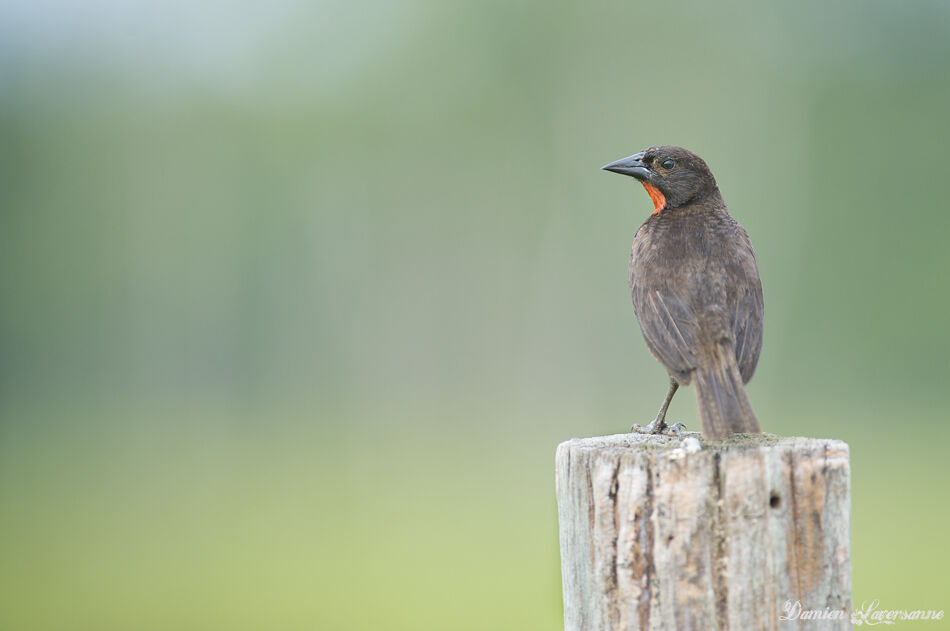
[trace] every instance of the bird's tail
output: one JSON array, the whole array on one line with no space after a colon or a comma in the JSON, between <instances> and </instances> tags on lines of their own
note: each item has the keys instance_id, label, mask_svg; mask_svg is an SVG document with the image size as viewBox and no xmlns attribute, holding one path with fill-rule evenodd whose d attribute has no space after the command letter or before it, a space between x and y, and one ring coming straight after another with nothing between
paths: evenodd
<instances>
[{"instance_id":1,"label":"bird's tail","mask_svg":"<svg viewBox=\"0 0 950 631\"><path fill-rule=\"evenodd\" d=\"M693 374L698 408L704 438L718 441L731 433L757 433L761 431L756 417L750 405L736 361L734 352L727 346L717 345L708 365L696 369Z\"/></svg>"}]
</instances>

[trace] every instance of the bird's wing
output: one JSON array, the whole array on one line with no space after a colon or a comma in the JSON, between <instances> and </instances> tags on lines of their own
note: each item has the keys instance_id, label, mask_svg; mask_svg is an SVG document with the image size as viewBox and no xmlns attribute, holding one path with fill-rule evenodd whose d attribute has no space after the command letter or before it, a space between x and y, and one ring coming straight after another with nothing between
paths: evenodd
<instances>
[{"instance_id":1,"label":"bird's wing","mask_svg":"<svg viewBox=\"0 0 950 631\"><path fill-rule=\"evenodd\" d=\"M762 346L763 314L763 302L761 284L740 293L737 298L733 328L735 336L735 350L736 360L744 383L748 382L754 373Z\"/></svg>"},{"instance_id":2,"label":"bird's wing","mask_svg":"<svg viewBox=\"0 0 950 631\"><path fill-rule=\"evenodd\" d=\"M699 326L687 298L667 285L661 286L645 286L637 284L633 289L633 300L638 322L648 347L652 353L681 384L689 384L689 374L697 365L695 350L699 347L698 340Z\"/></svg>"},{"instance_id":3,"label":"bird's wing","mask_svg":"<svg viewBox=\"0 0 950 631\"><path fill-rule=\"evenodd\" d=\"M762 288L754 252L749 238L744 229L739 227L740 246L739 250L741 258L745 258L745 264L737 268L736 273L739 280L734 298L735 304L733 323L733 330L735 337L735 350L737 363L744 383L748 382L755 371L762 345L763 320L764 308Z\"/></svg>"}]
</instances>

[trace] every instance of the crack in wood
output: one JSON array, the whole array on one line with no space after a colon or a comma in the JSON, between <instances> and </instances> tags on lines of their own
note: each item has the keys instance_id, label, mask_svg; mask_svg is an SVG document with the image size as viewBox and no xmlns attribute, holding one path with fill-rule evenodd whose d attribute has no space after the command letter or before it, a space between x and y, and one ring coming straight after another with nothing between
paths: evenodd
<instances>
[{"instance_id":1,"label":"crack in wood","mask_svg":"<svg viewBox=\"0 0 950 631\"><path fill-rule=\"evenodd\" d=\"M653 525L654 493L652 477L653 471L649 460L645 459L643 466L646 477L646 486L641 517L641 527L644 531L641 546L642 558L643 586L638 605L639 628L644 630L648 628L651 612L654 591L655 571L654 563L649 562L649 555L653 555L654 539L655 535Z\"/></svg>"},{"instance_id":2,"label":"crack in wood","mask_svg":"<svg viewBox=\"0 0 950 631\"><path fill-rule=\"evenodd\" d=\"M613 540L610 548L613 552L613 558L610 564L610 573L608 587L610 601L612 605L609 612L609 616L612 626L616 627L620 620L620 611L618 589L619 585L618 570L618 565L622 557L619 547L620 523L618 498L619 486L619 475L623 457L618 455L616 465L612 473L608 493L608 497L612 504L613 524Z\"/></svg>"},{"instance_id":3,"label":"crack in wood","mask_svg":"<svg viewBox=\"0 0 950 631\"><path fill-rule=\"evenodd\" d=\"M714 596L717 615L717 628L721 631L728 631L728 609L727 554L726 531L728 526L725 514L721 454L716 452L713 456L713 473L711 485L712 509L713 516L712 521L712 579Z\"/></svg>"}]
</instances>

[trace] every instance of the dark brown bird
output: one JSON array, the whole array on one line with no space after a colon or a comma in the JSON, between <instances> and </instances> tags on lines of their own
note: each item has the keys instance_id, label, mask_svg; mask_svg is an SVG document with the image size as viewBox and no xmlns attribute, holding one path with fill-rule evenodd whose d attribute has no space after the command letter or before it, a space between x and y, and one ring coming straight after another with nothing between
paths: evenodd
<instances>
[{"instance_id":1,"label":"dark brown bird","mask_svg":"<svg viewBox=\"0 0 950 631\"><path fill-rule=\"evenodd\" d=\"M665 366L670 376L670 389L655 419L645 429L635 425L634 431L657 433L667 430L665 415L678 386L694 383L704 438L720 439L731 433L761 431L743 386L752 378L762 346L763 296L755 254L746 230L729 214L711 170L699 156L678 146L654 147L602 167L607 170L632 176L641 182L654 203L655 210L639 228L633 241L629 267L629 280L636 317L650 352Z\"/></svg>"}]
</instances>

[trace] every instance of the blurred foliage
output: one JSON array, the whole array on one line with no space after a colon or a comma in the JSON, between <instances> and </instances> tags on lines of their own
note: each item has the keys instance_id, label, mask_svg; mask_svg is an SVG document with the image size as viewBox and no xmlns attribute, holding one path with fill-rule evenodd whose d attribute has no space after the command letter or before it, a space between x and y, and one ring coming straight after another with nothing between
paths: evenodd
<instances>
[{"instance_id":1,"label":"blurred foliage","mask_svg":"<svg viewBox=\"0 0 950 631\"><path fill-rule=\"evenodd\" d=\"M941 2L651 3L433 2L281 2L243 6L99 2L0 4L0 629L555 629L561 625L559 566L553 486L553 448L571 436L613 433L653 417L667 380L640 340L625 284L629 241L651 206L635 182L600 172L599 165L654 144L682 144L708 159L734 215L746 226L757 248L766 296L765 348L749 393L767 432L843 438L852 445L854 595L893 608L945 608L947 458L949 251L944 244L950 221L942 186L950 137L950 8ZM672 417L697 425L689 389L673 403Z\"/></svg>"}]
</instances>

